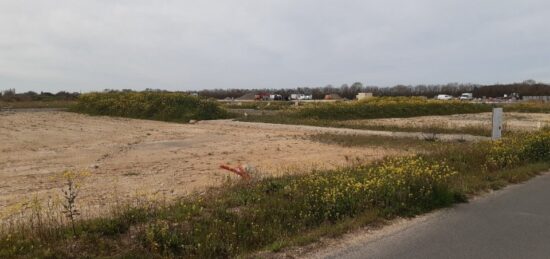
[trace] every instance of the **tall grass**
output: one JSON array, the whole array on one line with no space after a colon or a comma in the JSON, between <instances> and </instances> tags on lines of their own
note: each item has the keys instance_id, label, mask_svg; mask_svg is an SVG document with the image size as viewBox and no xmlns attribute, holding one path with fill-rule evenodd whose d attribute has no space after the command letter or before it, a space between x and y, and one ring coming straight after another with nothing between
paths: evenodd
<instances>
[{"instance_id":1,"label":"tall grass","mask_svg":"<svg viewBox=\"0 0 550 259\"><path fill-rule=\"evenodd\" d=\"M312 237L317 233L343 232L347 228L345 223L355 219L361 219L361 224L402 216L411 216L454 203L464 201L468 195L492 188L499 188L507 183L521 181L550 166L550 130L536 133L515 135L496 142L465 143L455 146L448 144L419 155L384 159L373 164L360 165L329 171L322 171L306 174L262 179L231 184L183 199L171 205L156 204L136 208L126 207L110 217L79 221L75 229L78 238L74 238L69 227L58 226L57 234L40 238L31 228L28 232L10 232L0 235L0 255L7 257L19 256L36 257L55 255L63 257L86 256L151 257L189 257L198 258L231 257L269 248L277 250L288 244L301 243L294 240L304 236Z\"/></svg>"},{"instance_id":2,"label":"tall grass","mask_svg":"<svg viewBox=\"0 0 550 259\"><path fill-rule=\"evenodd\" d=\"M191 120L203 120L227 118L231 115L215 101L201 98L182 93L144 92L109 92L105 93L93 93L83 94L78 98L78 103L71 108L72 111L94 115L104 115L157 120L165 121L184 122Z\"/></svg>"},{"instance_id":3,"label":"tall grass","mask_svg":"<svg viewBox=\"0 0 550 259\"><path fill-rule=\"evenodd\" d=\"M373 119L378 118L400 118L433 115L443 115L473 113L487 112L491 110L491 106L483 104L475 104L466 102L454 101L450 101L428 100L420 98L402 98L396 97L394 98L375 98L364 101L354 102L316 103L298 110L294 115L301 118L309 118L329 120Z\"/></svg>"},{"instance_id":4,"label":"tall grass","mask_svg":"<svg viewBox=\"0 0 550 259\"><path fill-rule=\"evenodd\" d=\"M542 102L532 101L530 102L523 102L505 105L504 106L504 110L507 112L513 112L534 113L550 113L550 102Z\"/></svg>"}]
</instances>

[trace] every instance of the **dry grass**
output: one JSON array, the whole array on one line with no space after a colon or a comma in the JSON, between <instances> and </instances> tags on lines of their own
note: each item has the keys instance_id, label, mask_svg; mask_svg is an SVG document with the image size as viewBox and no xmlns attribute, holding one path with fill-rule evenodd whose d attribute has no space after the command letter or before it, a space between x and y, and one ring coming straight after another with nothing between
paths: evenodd
<instances>
[{"instance_id":1,"label":"dry grass","mask_svg":"<svg viewBox=\"0 0 550 259\"><path fill-rule=\"evenodd\" d=\"M248 254L261 249L279 250L289 245L302 245L314 241L323 236L337 236L355 227L378 222L398 216L411 216L454 203L464 201L468 195L525 180L550 166L550 132L539 132L534 134L516 135L502 141L440 145L431 151L419 155L384 159L373 164L359 164L341 169L278 177L272 177L243 182L227 182L225 186L179 200L175 203L153 202L117 207L110 216L93 219L78 220L74 230L60 222L43 228L36 224L27 224L24 229L16 225L0 235L0 256L47 257L51 256L68 257L80 256L91 257L228 257ZM30 222L44 222L40 219L49 214L31 213Z\"/></svg>"}]
</instances>

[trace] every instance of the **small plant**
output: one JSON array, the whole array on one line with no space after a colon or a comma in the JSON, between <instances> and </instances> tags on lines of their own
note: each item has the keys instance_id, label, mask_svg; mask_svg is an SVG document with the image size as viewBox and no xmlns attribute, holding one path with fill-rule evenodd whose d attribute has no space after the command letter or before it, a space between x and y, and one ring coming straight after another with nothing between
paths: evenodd
<instances>
[{"instance_id":1,"label":"small plant","mask_svg":"<svg viewBox=\"0 0 550 259\"><path fill-rule=\"evenodd\" d=\"M67 171L63 173L63 177L65 181L65 187L66 188L62 189L64 201L62 205L64 210L63 209L63 214L69 219L74 237L77 236L75 220L76 222L76 217L80 215L80 211L77 209L76 202L79 192L79 185L75 182L86 175L86 173L76 173L71 171Z\"/></svg>"}]
</instances>

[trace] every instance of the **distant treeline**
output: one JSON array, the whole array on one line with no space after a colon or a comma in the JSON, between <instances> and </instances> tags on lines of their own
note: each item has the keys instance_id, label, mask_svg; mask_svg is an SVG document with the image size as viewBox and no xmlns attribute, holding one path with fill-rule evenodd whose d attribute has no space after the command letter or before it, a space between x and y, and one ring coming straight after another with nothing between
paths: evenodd
<instances>
[{"instance_id":1,"label":"distant treeline","mask_svg":"<svg viewBox=\"0 0 550 259\"><path fill-rule=\"evenodd\" d=\"M15 89L8 89L10 90L0 91L0 101L10 102L29 101L69 101L76 100L80 94L76 92L71 93L69 92L61 91L57 93L42 92L38 93L31 91L23 93L16 93Z\"/></svg>"},{"instance_id":2,"label":"distant treeline","mask_svg":"<svg viewBox=\"0 0 550 259\"><path fill-rule=\"evenodd\" d=\"M354 99L359 92L371 92L376 96L424 96L432 98L440 94L445 94L458 96L465 92L472 93L475 98L490 97L495 98L516 93L522 96L533 96L550 95L550 85L536 82L529 80L521 83L487 85L465 84L453 83L442 85L423 85L411 86L399 85L392 87L365 86L359 82L354 83L350 85L345 84L339 87L335 87L330 85L323 87L300 87L293 89L224 89L202 90L197 93L202 96L220 99L228 98L237 98L250 93L265 93L280 94L285 97L295 93L312 94L314 99L321 99L330 94L337 94L344 98L350 99Z\"/></svg>"},{"instance_id":3,"label":"distant treeline","mask_svg":"<svg viewBox=\"0 0 550 259\"><path fill-rule=\"evenodd\" d=\"M429 98L433 98L439 94L446 94L454 96L458 96L465 92L472 93L475 98L480 98L484 97L491 98L501 97L515 93L521 96L550 96L550 85L533 81L534 80L527 80L520 83L485 85L452 83L440 85L418 85L414 86L398 85L390 87L364 86L361 82L357 82L350 85L346 84L339 87L328 85L324 87L299 87L292 89L219 89L201 90L196 92L199 96L218 99L231 98L238 98L247 94L258 94L262 93L279 94L286 98L293 94L298 93L312 95L314 99L323 99L325 95L334 94L338 94L343 98L354 99L359 92L371 92L376 96L425 96ZM55 94L47 92L35 93L37 92L16 93L14 88L0 92L0 101L37 101L60 100L76 100L80 94L75 92L71 93L62 91ZM129 89L117 90L105 89L104 92L135 92ZM144 92L170 92L165 90L147 88ZM177 92L191 92L182 90Z\"/></svg>"}]
</instances>

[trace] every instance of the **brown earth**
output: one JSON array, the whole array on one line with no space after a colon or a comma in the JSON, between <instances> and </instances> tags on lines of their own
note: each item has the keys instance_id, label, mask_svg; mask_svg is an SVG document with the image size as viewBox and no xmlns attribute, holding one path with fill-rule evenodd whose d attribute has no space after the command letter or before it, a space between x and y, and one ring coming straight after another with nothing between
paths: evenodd
<instances>
[{"instance_id":1,"label":"brown earth","mask_svg":"<svg viewBox=\"0 0 550 259\"><path fill-rule=\"evenodd\" d=\"M88 212L97 212L111 206L114 199L129 201L138 197L165 197L169 199L220 184L229 177L237 178L229 172L219 169L220 164L240 165L247 164L257 168L257 176L299 172L307 172L313 169L331 168L345 166L355 159L370 160L400 153L399 149L373 148L348 148L314 142L303 137L313 132L300 129L274 129L219 122L212 123L182 124L120 118L96 117L58 111L0 112L0 215L6 215L24 201L36 197L41 200L60 196L63 182L60 176L64 170L87 170L90 174L81 184L79 203L84 204Z\"/></svg>"}]
</instances>

